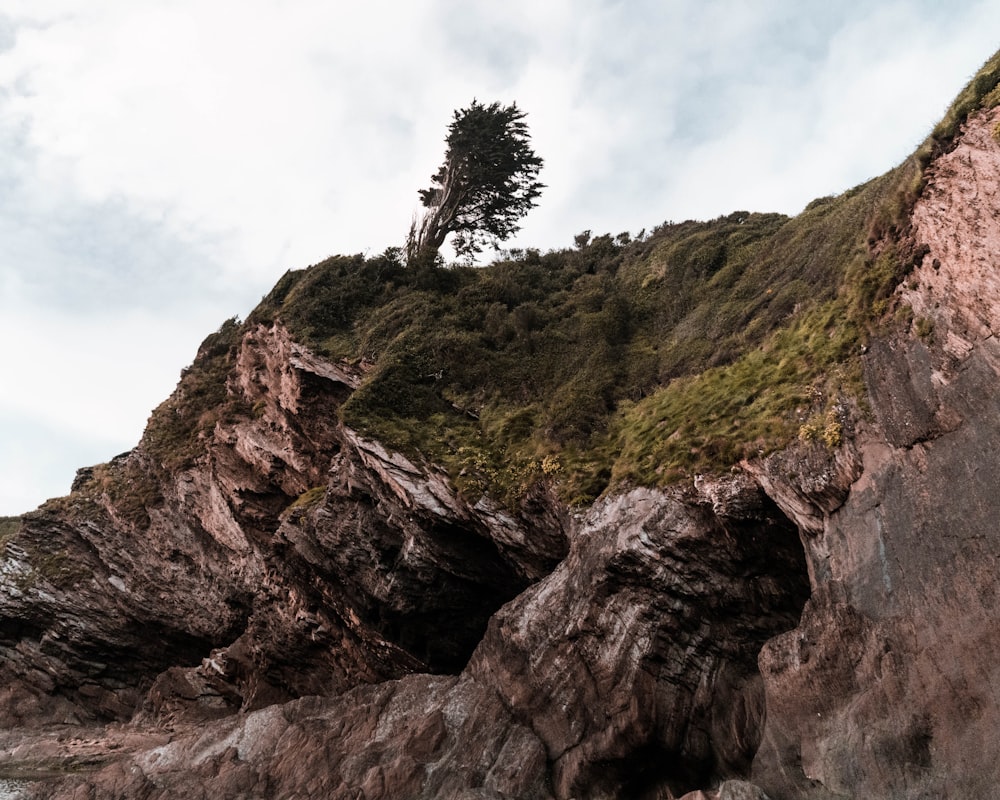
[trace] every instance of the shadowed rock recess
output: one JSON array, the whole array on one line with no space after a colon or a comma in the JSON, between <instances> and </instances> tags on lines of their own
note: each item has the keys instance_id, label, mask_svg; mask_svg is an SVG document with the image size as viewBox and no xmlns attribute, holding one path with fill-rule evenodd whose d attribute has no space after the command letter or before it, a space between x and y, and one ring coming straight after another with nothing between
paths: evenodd
<instances>
[{"instance_id":1,"label":"shadowed rock recess","mask_svg":"<svg viewBox=\"0 0 1000 800\"><path fill-rule=\"evenodd\" d=\"M411 276L392 258L332 262L287 276L245 323L230 321L208 338L134 451L79 472L70 494L0 526L0 783L13 780L27 797L74 800L192 798L799 800L992 797L1000 780L999 592L1000 326L1000 97L1000 55L969 86L926 146L902 168L843 196L819 201L794 220L746 215L666 227L635 243L603 236L568 253L531 254L475 272L456 269ZM459 330L434 329L433 302L460 321ZM814 285L773 287L801 267ZM749 299L745 313L714 299L728 294Z\"/></svg>"}]
</instances>

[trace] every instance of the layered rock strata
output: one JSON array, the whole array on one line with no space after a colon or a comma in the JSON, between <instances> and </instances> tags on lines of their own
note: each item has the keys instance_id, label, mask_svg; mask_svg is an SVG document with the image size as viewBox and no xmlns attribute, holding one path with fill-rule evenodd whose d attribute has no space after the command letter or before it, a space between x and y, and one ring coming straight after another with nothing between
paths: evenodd
<instances>
[{"instance_id":1,"label":"layered rock strata","mask_svg":"<svg viewBox=\"0 0 1000 800\"><path fill-rule=\"evenodd\" d=\"M912 214L911 246L925 255L897 292L902 309L912 308L911 329L874 342L865 357L865 372L875 424L859 432L854 446L862 463L841 504L806 541L814 587L799 627L765 644L760 661L767 693L768 721L753 773L772 797L832 799L853 797L962 798L993 795L1000 773L996 732L1000 727L1000 671L993 656L998 645L997 559L1000 554L997 483L1000 472L1000 349L996 337L1000 304L1000 273L991 256L1000 249L1000 147L995 132L1000 110L970 118L954 148L930 165L927 185ZM774 498L791 512L780 492Z\"/></svg>"},{"instance_id":2,"label":"layered rock strata","mask_svg":"<svg viewBox=\"0 0 1000 800\"><path fill-rule=\"evenodd\" d=\"M951 150L931 164L907 234L917 265L897 292L899 325L871 341L864 359L869 411L847 413L844 445L801 444L685 489L633 489L571 514L539 486L516 511L462 498L434 465L416 462L340 425L335 412L364 376L305 350L279 325L247 327L228 367L227 411L199 426L197 451L163 451L164 436L78 478L73 494L25 517L19 531L5 537L0 572L0 773L40 778L59 766L72 774L34 784L34 796L60 798L569 798L958 798L991 796L998 779L997 602L1000 347L995 338L1000 282L991 254L1000 248L1000 150L996 111L973 115Z\"/></svg>"}]
</instances>

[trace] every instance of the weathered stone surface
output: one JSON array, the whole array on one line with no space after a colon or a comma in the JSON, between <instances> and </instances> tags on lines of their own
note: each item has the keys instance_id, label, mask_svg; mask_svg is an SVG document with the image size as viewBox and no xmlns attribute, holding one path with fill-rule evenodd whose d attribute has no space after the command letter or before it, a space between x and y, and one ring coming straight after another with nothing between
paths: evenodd
<instances>
[{"instance_id":1,"label":"weathered stone surface","mask_svg":"<svg viewBox=\"0 0 1000 800\"><path fill-rule=\"evenodd\" d=\"M75 493L25 516L22 530L6 544L0 567L0 662L11 681L0 701L0 722L7 725L75 715L82 720L129 718L141 704L145 717L179 719L187 706L196 719L309 694L326 694L420 670L460 671L494 610L552 567L567 549L563 517L541 501L518 517L482 502L473 507L459 498L440 474L353 434L338 423L335 410L358 382L351 369L326 362L294 343L280 326L257 326L243 336L228 383L235 409L204 436L203 454L174 472L157 463L145 443L111 463L82 472Z\"/></svg>"},{"instance_id":2,"label":"weathered stone surface","mask_svg":"<svg viewBox=\"0 0 1000 800\"><path fill-rule=\"evenodd\" d=\"M765 792L756 785L744 781L736 780L730 780L723 783L719 788L718 796L719 800L770 800Z\"/></svg>"},{"instance_id":3,"label":"weathered stone surface","mask_svg":"<svg viewBox=\"0 0 1000 800\"><path fill-rule=\"evenodd\" d=\"M992 135L1000 110L974 116L954 148L935 163L913 214L908 251L924 255L897 295L914 310L914 328L873 339L863 362L870 409L838 407L845 442L836 448L802 442L722 476L701 476L686 489L634 489L570 514L539 484L516 513L458 495L443 473L342 428L335 411L360 381L359 368L332 364L292 342L279 324L247 329L228 379L232 409L203 434L201 455L170 471L145 447L79 474L73 495L26 516L20 531L5 539L0 574L0 774L41 778L33 793L45 798L508 798L684 800L830 800L845 798L963 798L992 796L1000 779L1000 704L997 477L1000 473L1000 280L991 260L1000 243L1000 146Z\"/></svg>"},{"instance_id":4,"label":"weathered stone surface","mask_svg":"<svg viewBox=\"0 0 1000 800\"><path fill-rule=\"evenodd\" d=\"M806 594L805 564L796 531L774 506L763 499L756 486L736 479L749 496L740 504L742 520L715 516L710 508L680 494L639 489L596 505L583 521L566 560L549 577L528 589L496 615L469 669L479 680L494 687L515 716L538 733L553 764L553 785L557 797L653 796L666 789L676 792L709 785L721 778L745 775L755 751L764 709L755 659L763 641L795 624Z\"/></svg>"},{"instance_id":5,"label":"weathered stone surface","mask_svg":"<svg viewBox=\"0 0 1000 800\"><path fill-rule=\"evenodd\" d=\"M893 338L873 340L864 363L866 382L873 409L881 431L889 443L896 447L908 447L925 440L940 432L941 426L937 424L936 398L932 379L931 356L927 347L920 341Z\"/></svg>"},{"instance_id":6,"label":"weathered stone surface","mask_svg":"<svg viewBox=\"0 0 1000 800\"><path fill-rule=\"evenodd\" d=\"M720 517L699 493L639 490L599 505L576 521L569 555L553 572L519 595L494 617L468 668L458 678L421 675L359 687L335 697L297 700L205 724L194 733L174 711L178 703L200 697L203 720L226 712L226 653L214 653L197 671L167 670L148 693L157 719L174 721L175 739L167 745L120 754L95 775L38 789L40 797L164 797L310 797L429 798L446 797L559 798L664 797L747 773L762 729L763 698L756 657L764 641L795 624L808 588L804 560L795 529L753 483L739 476L725 493L729 514Z\"/></svg>"},{"instance_id":7,"label":"weathered stone surface","mask_svg":"<svg viewBox=\"0 0 1000 800\"><path fill-rule=\"evenodd\" d=\"M990 257L999 241L996 188L1000 187L1000 146L990 133L998 112L973 118L955 149L937 162L913 216L915 241L928 244L929 252L899 294L918 314L934 320L933 333L921 339L895 338L873 344L866 358L866 377L876 424L856 436L862 466L843 501L823 518L823 527L806 542L814 588L799 627L765 644L760 659L769 708L764 739L753 766L754 780L773 797L826 799L852 797L959 798L991 796L1000 778L1000 748L995 732L1000 726L1000 673L994 655L999 644L996 567L1000 546L996 478L1000 471L1000 350L995 339L1000 280Z\"/></svg>"},{"instance_id":8,"label":"weathered stone surface","mask_svg":"<svg viewBox=\"0 0 1000 800\"><path fill-rule=\"evenodd\" d=\"M935 159L928 169L926 186L912 213L913 242L927 251L899 291L900 299L913 309L914 320L927 319L934 323L932 336L943 354L962 361L977 343L994 336L1000 328L1000 278L994 256L1000 246L1000 219L995 212L1000 206L1000 148L992 132L1000 117L1000 107L974 114L965 126L955 148Z\"/></svg>"},{"instance_id":9,"label":"weathered stone surface","mask_svg":"<svg viewBox=\"0 0 1000 800\"><path fill-rule=\"evenodd\" d=\"M83 778L36 786L36 797L107 799L128 797L159 798L281 797L285 798L378 799L470 797L542 800L552 796L547 787L545 750L533 733L514 721L495 695L469 678L418 676L358 688L337 698L305 698L213 723L153 747L141 748Z\"/></svg>"}]
</instances>

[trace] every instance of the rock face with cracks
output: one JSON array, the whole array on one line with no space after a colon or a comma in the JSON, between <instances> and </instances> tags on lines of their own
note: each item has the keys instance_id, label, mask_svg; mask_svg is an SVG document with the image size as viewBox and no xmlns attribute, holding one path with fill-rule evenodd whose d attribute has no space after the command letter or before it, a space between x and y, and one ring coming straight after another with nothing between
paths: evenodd
<instances>
[{"instance_id":1,"label":"rock face with cracks","mask_svg":"<svg viewBox=\"0 0 1000 800\"><path fill-rule=\"evenodd\" d=\"M570 553L558 566L494 615L468 666L456 677L420 675L361 685L335 697L316 697L274 705L240 716L228 716L191 734L181 725L170 744L132 754L83 779L49 788L53 797L74 796L74 783L88 785L89 797L314 797L507 797L514 798L663 796L746 774L758 743L765 705L755 658L763 642L794 625L809 588L796 530L752 484L746 483L739 508L714 510L705 496L638 490L599 506L572 525Z\"/></svg>"},{"instance_id":2,"label":"rock face with cracks","mask_svg":"<svg viewBox=\"0 0 1000 800\"><path fill-rule=\"evenodd\" d=\"M280 324L242 326L223 350L206 345L195 367L216 365L227 390L204 408L189 374L135 451L80 473L71 494L30 514L0 541L0 775L31 779L31 796L55 798L643 798L814 800L869 797L958 798L993 796L998 779L997 558L1000 348L996 339L1000 278L989 257L1000 247L1000 145L993 134L999 111L971 116L953 148L932 163L906 235L921 258L897 293L913 323L873 339L863 360L870 415L856 415L839 448L804 442L685 487L624 491L570 512L539 482L514 509L462 497L439 468L398 454L339 423L336 410L363 381L363 368L327 361L294 341Z\"/></svg>"},{"instance_id":3,"label":"rock face with cracks","mask_svg":"<svg viewBox=\"0 0 1000 800\"><path fill-rule=\"evenodd\" d=\"M997 392L1000 370L996 312L1000 305L1000 274L990 258L1000 244L997 189L1000 185L1000 145L993 134L999 113L995 110L971 117L954 149L937 159L929 169L928 183L913 212L911 236L924 258L899 290L900 299L914 310L913 332L875 341L865 358L865 375L876 423L857 437L855 477L841 503L805 541L814 586L799 627L766 643L759 659L767 694L768 720L752 774L773 798L833 798L850 797L962 798L994 795L1000 772L996 731L1000 725L997 663L997 559L1000 552L996 479L1000 472L1000 405ZM768 478L783 481L776 468ZM777 503L792 511L780 494Z\"/></svg>"},{"instance_id":4,"label":"rock face with cracks","mask_svg":"<svg viewBox=\"0 0 1000 800\"><path fill-rule=\"evenodd\" d=\"M572 515L538 485L515 510L462 499L433 465L418 464L336 423L335 411L359 377L304 350L278 325L244 330L226 383L233 407L201 435L203 453L170 470L151 439L108 465L81 472L74 493L26 516L19 531L5 543L2 652L6 686L0 713L8 730L58 724L64 762L88 725L128 723L129 745L85 746L93 771L35 785L38 797L324 796L339 797L606 797L685 791L747 774L759 739L765 704L756 662L762 643L795 625L809 588L796 528L744 474L681 491L636 490ZM29 736L0 759L7 769L36 775L61 758L59 745ZM149 497L140 514L121 499L122 482Z\"/></svg>"}]
</instances>

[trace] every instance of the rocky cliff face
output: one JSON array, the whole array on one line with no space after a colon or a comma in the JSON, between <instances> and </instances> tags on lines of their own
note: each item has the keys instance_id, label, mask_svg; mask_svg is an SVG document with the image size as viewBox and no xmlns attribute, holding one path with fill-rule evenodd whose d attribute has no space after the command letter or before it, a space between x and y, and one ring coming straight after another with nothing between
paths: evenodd
<instances>
[{"instance_id":1,"label":"rocky cliff face","mask_svg":"<svg viewBox=\"0 0 1000 800\"><path fill-rule=\"evenodd\" d=\"M326 361L294 341L280 324L244 326L226 369L226 406L190 429L198 447L164 449L165 431L152 429L135 451L80 474L71 495L24 516L20 530L4 539L0 567L0 774L34 778L33 796L60 798L328 797L333 798L817 798L991 796L998 777L997 600L1000 348L995 339L1000 283L990 257L1000 243L1000 151L996 111L973 115L953 149L936 159L912 215L908 246L923 257L896 294L910 324L873 339L863 359L870 411L854 410L839 448L806 441L685 487L624 490L580 511L564 508L542 480L513 509L460 495L437 467L402 456L340 424L336 410L363 381L363 369ZM168 409L186 410L197 389L183 380Z\"/></svg>"},{"instance_id":2,"label":"rocky cliff face","mask_svg":"<svg viewBox=\"0 0 1000 800\"><path fill-rule=\"evenodd\" d=\"M473 508L461 502L440 473L423 469L335 424L335 410L357 378L311 355L278 328L249 330L242 339L228 391L252 412L218 422L206 438L203 455L176 472L161 468L145 443L106 467L80 475L75 493L24 517L21 531L6 545L2 596L4 667L10 675L5 716L19 722L51 718L50 704L61 704L63 716L84 720L128 718L144 696L149 714L184 713L185 697L195 692L194 714L248 708L304 694L332 692L417 671L458 671L478 642L491 614L559 560L566 548L564 520L539 502L515 516L483 503ZM142 492L148 501L136 511L132 491ZM187 664L195 674L177 672Z\"/></svg>"},{"instance_id":3,"label":"rocky cliff face","mask_svg":"<svg viewBox=\"0 0 1000 800\"><path fill-rule=\"evenodd\" d=\"M768 720L754 775L776 797L970 797L994 794L998 776L995 730L1000 722L997 698L996 560L998 552L996 491L1000 418L996 389L1000 368L996 336L1000 289L991 255L1000 243L996 193L1000 183L1000 147L994 134L997 110L972 117L954 149L936 160L912 216L912 244L926 254L897 294L914 311L911 331L874 342L865 358L866 379L875 420L854 440L860 464L843 502L805 542L814 581L800 627L765 644L760 660L768 697Z\"/></svg>"},{"instance_id":4,"label":"rocky cliff face","mask_svg":"<svg viewBox=\"0 0 1000 800\"><path fill-rule=\"evenodd\" d=\"M805 563L795 528L753 482L742 475L683 491L635 490L574 516L536 485L516 511L461 499L432 465L418 465L334 423L336 410L358 378L308 353L275 326L245 332L228 388L250 412L219 421L208 435L204 455L178 472L159 469L145 444L105 468L113 475L83 474L73 495L26 517L21 530L6 546L4 595L5 724L23 729L7 762L29 771L63 757L102 760L108 754L71 736L63 752L44 736L26 745L24 730L40 723L84 724L132 720L129 755L82 779L94 796L304 796L433 797L488 790L510 797L616 796L622 791L652 794L667 784L680 791L748 773L765 708L756 658L763 642L794 625L808 593ZM153 503L132 515L102 487L141 474ZM71 788L44 783L36 791L61 796Z\"/></svg>"}]
</instances>

